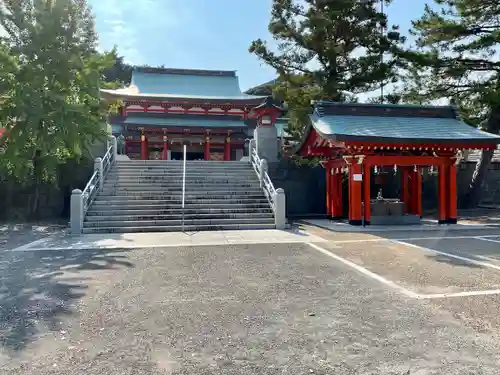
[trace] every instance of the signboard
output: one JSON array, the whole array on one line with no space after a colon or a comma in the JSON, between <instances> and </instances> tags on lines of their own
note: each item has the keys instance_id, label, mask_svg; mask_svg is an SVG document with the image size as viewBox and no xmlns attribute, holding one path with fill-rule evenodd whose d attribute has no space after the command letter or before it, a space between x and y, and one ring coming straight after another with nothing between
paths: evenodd
<instances>
[{"instance_id":1,"label":"signboard","mask_svg":"<svg viewBox=\"0 0 500 375\"><path fill-rule=\"evenodd\" d=\"M353 181L362 181L363 179L363 175L361 174L353 174Z\"/></svg>"}]
</instances>

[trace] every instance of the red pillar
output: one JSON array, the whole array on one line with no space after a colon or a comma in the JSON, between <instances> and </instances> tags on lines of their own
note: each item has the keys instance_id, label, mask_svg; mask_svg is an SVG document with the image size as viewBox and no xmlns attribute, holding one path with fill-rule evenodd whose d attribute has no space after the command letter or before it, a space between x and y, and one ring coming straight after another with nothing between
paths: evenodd
<instances>
[{"instance_id":1,"label":"red pillar","mask_svg":"<svg viewBox=\"0 0 500 375\"><path fill-rule=\"evenodd\" d=\"M149 151L147 139L145 135L143 133L141 136L141 160L148 160L149 158Z\"/></svg>"},{"instance_id":2,"label":"red pillar","mask_svg":"<svg viewBox=\"0 0 500 375\"><path fill-rule=\"evenodd\" d=\"M369 225L371 220L371 166L369 165L364 165L364 174L363 178L364 178L363 184L364 190L364 219L365 225Z\"/></svg>"},{"instance_id":3,"label":"red pillar","mask_svg":"<svg viewBox=\"0 0 500 375\"><path fill-rule=\"evenodd\" d=\"M205 137L204 150L204 160L210 160L210 137L208 136Z\"/></svg>"},{"instance_id":4,"label":"red pillar","mask_svg":"<svg viewBox=\"0 0 500 375\"><path fill-rule=\"evenodd\" d=\"M339 168L339 173L336 174L337 178L337 191L336 189L337 195L336 193L337 200L336 204L337 210L337 217L340 217L339 218L344 216L343 211L343 174L341 168Z\"/></svg>"},{"instance_id":5,"label":"red pillar","mask_svg":"<svg viewBox=\"0 0 500 375\"><path fill-rule=\"evenodd\" d=\"M341 171L338 173L338 168L334 168L333 171L331 187L332 193L332 218L341 218L343 215L343 199L342 197L343 193L342 188L342 180L343 176Z\"/></svg>"},{"instance_id":6,"label":"red pillar","mask_svg":"<svg viewBox=\"0 0 500 375\"><path fill-rule=\"evenodd\" d=\"M402 167L401 170L401 189L402 195L401 199L405 206L405 210L406 214L411 212L410 201L410 177L409 168L407 167Z\"/></svg>"},{"instance_id":7,"label":"red pillar","mask_svg":"<svg viewBox=\"0 0 500 375\"><path fill-rule=\"evenodd\" d=\"M327 163L325 167L326 187L326 214L328 218L332 217L333 215L333 206L334 202L333 197L333 192L332 185L334 181L334 177L331 172L332 168L330 167L328 163Z\"/></svg>"},{"instance_id":8,"label":"red pillar","mask_svg":"<svg viewBox=\"0 0 500 375\"><path fill-rule=\"evenodd\" d=\"M350 216L349 223L352 225L362 225L362 165L355 162L349 166L350 192Z\"/></svg>"},{"instance_id":9,"label":"red pillar","mask_svg":"<svg viewBox=\"0 0 500 375\"><path fill-rule=\"evenodd\" d=\"M227 136L225 140L224 151L224 161L230 161L231 159L231 153L230 140L230 136Z\"/></svg>"},{"instance_id":10,"label":"red pillar","mask_svg":"<svg viewBox=\"0 0 500 375\"><path fill-rule=\"evenodd\" d=\"M163 154L162 159L164 160L168 160L168 138L165 134L163 137L164 144L163 145Z\"/></svg>"},{"instance_id":11,"label":"red pillar","mask_svg":"<svg viewBox=\"0 0 500 375\"><path fill-rule=\"evenodd\" d=\"M422 217L422 179L421 168L417 168L417 172L415 174L415 180L416 178L415 187L415 193L416 197L415 202L416 205L415 210L415 214L420 217Z\"/></svg>"},{"instance_id":12,"label":"red pillar","mask_svg":"<svg viewBox=\"0 0 500 375\"><path fill-rule=\"evenodd\" d=\"M441 164L438 168L438 221L440 224L447 223L447 210L448 204L446 191L447 187L447 166Z\"/></svg>"},{"instance_id":13,"label":"red pillar","mask_svg":"<svg viewBox=\"0 0 500 375\"><path fill-rule=\"evenodd\" d=\"M448 181L448 207L447 222L453 224L457 224L457 169L454 163L448 167L448 175L447 173Z\"/></svg>"}]
</instances>

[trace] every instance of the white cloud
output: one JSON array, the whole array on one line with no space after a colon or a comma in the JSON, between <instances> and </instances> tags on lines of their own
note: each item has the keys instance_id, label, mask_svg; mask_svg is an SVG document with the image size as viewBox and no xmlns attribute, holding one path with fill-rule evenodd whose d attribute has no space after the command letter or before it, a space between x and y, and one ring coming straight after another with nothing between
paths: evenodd
<instances>
[{"instance_id":1,"label":"white cloud","mask_svg":"<svg viewBox=\"0 0 500 375\"><path fill-rule=\"evenodd\" d=\"M96 19L96 26L100 40L100 49L109 50L116 45L120 55L124 56L127 61L134 64L143 64L150 60L150 56L144 55L153 48L164 49L169 47L168 40L164 36L174 32L176 27L180 27L188 16L185 7L177 6L179 2L171 0L90 0Z\"/></svg>"}]
</instances>

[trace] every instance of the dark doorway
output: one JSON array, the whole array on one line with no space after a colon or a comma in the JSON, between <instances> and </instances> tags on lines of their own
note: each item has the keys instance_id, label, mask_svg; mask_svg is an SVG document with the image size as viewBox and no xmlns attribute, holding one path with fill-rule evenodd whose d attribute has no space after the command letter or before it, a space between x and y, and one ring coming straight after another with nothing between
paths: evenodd
<instances>
[{"instance_id":1,"label":"dark doorway","mask_svg":"<svg viewBox=\"0 0 500 375\"><path fill-rule=\"evenodd\" d=\"M187 152L186 155L186 160L203 160L204 158L204 153L202 152ZM171 152L171 159L174 160L183 160L183 152Z\"/></svg>"}]
</instances>

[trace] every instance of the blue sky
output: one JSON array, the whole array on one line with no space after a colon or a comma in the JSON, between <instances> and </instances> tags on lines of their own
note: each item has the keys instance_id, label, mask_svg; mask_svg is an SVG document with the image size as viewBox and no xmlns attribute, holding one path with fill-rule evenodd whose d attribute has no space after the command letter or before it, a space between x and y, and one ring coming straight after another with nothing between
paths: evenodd
<instances>
[{"instance_id":1,"label":"blue sky","mask_svg":"<svg viewBox=\"0 0 500 375\"><path fill-rule=\"evenodd\" d=\"M273 42L267 29L270 16L271 0L236 1L232 0L89 0L94 12L102 50L108 50L116 45L120 54L128 61L135 64L163 65L173 68L185 68L237 70L242 90L265 82L274 78L274 70L261 63L255 56L248 53L248 47L253 39L260 38ZM405 32L410 26L410 20L417 17L422 13L426 0L394 0L393 4L386 9L391 23L398 23Z\"/></svg>"}]
</instances>

